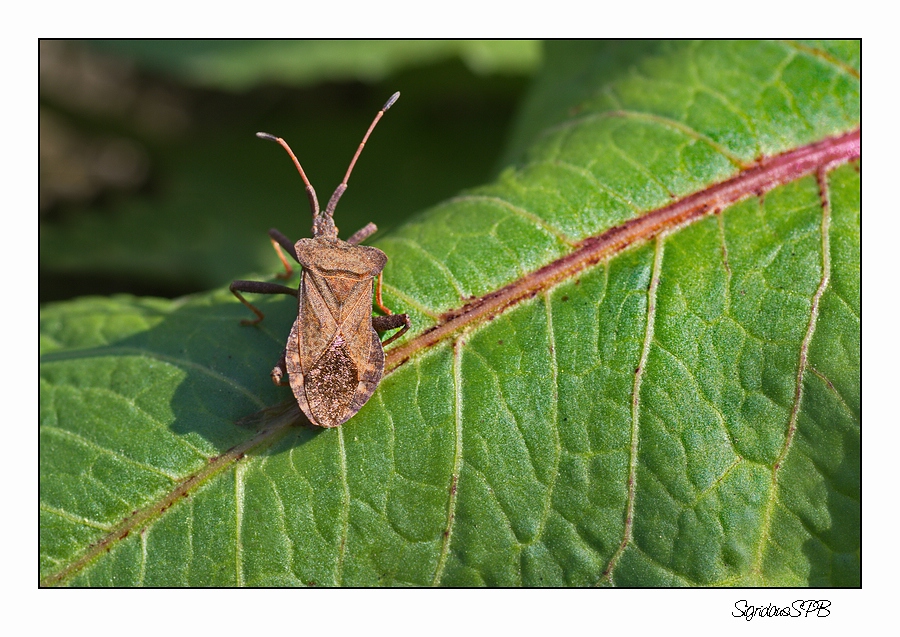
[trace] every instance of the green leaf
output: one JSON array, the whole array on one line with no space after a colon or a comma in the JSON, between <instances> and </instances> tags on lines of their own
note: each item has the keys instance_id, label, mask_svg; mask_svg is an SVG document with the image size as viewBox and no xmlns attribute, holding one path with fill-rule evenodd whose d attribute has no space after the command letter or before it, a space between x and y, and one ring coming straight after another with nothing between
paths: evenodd
<instances>
[{"instance_id":1,"label":"green leaf","mask_svg":"<svg viewBox=\"0 0 900 637\"><path fill-rule=\"evenodd\" d=\"M248 312L224 289L171 302L128 297L88 298L44 307L41 317L41 582L50 585L619 585L859 586L860 577L860 326L859 43L678 42L643 44L564 43L547 46L547 65L524 106L509 156L518 158L496 181L433 207L376 243L387 252L385 299L390 308L410 312L414 329L387 353L389 372L366 407L342 427L327 431L296 427L296 407L268 379L297 308L291 299L261 299L266 318L256 329L238 325ZM250 427L233 422L259 410Z\"/></svg>"}]
</instances>

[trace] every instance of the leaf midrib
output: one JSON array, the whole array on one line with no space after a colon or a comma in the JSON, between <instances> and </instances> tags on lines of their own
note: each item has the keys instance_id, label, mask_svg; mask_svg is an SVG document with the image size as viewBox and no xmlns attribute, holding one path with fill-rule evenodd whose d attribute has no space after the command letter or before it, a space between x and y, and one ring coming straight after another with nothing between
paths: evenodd
<instances>
[{"instance_id":1,"label":"leaf midrib","mask_svg":"<svg viewBox=\"0 0 900 637\"><path fill-rule=\"evenodd\" d=\"M579 242L574 251L492 292L471 300L461 307L444 312L436 324L415 337L386 352L385 370L388 374L421 351L435 346L463 329L489 320L524 301L635 245L646 242L659 234L680 228L752 196L759 196L777 187L821 170L827 170L859 158L861 130L858 126L849 132L787 151L779 155L761 160L751 167L743 169L730 179L718 183Z\"/></svg>"},{"instance_id":2,"label":"leaf midrib","mask_svg":"<svg viewBox=\"0 0 900 637\"><path fill-rule=\"evenodd\" d=\"M40 580L40 586L55 586L74 576L92 561L103 553L109 551L115 543L128 537L133 530L142 528L161 515L181 498L187 497L200 486L241 460L249 452L262 446L272 444L285 434L296 421L299 409L287 409L280 411L271 424L248 440L230 449L221 455L210 458L207 466L184 479L160 499L126 517L101 539L89 547L80 557L56 571L49 574Z\"/></svg>"}]
</instances>

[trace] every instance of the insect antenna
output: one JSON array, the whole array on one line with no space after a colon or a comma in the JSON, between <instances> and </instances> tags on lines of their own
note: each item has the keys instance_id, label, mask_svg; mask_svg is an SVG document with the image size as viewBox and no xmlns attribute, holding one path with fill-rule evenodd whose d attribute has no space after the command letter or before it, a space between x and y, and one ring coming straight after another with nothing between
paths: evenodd
<instances>
[{"instance_id":1,"label":"insect antenna","mask_svg":"<svg viewBox=\"0 0 900 637\"><path fill-rule=\"evenodd\" d=\"M387 110L396 102L400 95L400 92L395 92L388 100L377 114L368 129L350 163L342 182L336 189L328 202L324 213L326 217L332 217L338 201L346 189L348 180L357 160L361 153L369 137L376 125Z\"/></svg>"},{"instance_id":2,"label":"insect antenna","mask_svg":"<svg viewBox=\"0 0 900 637\"><path fill-rule=\"evenodd\" d=\"M310 204L310 208L312 213L314 226L314 232L319 223L320 212L318 200L314 188L303 171L302 167L295 155L287 143L282 138L263 132L257 132L256 135L259 138L274 141L281 145L287 152L292 159L305 185Z\"/></svg>"}]
</instances>

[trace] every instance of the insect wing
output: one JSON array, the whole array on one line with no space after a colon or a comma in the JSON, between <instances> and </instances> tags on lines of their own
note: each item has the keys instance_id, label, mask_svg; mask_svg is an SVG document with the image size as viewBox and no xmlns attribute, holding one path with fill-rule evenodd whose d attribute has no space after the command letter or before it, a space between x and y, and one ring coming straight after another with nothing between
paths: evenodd
<instances>
[{"instance_id":1,"label":"insect wing","mask_svg":"<svg viewBox=\"0 0 900 637\"><path fill-rule=\"evenodd\" d=\"M299 405L313 423L325 427L339 426L357 412L373 393L383 373L384 357L380 339L371 325L372 280L383 267L386 257L378 249L353 247L347 244L331 246L317 246L316 259L304 261L304 243L313 240L302 240L295 246L303 268L299 298L299 311L288 341L286 360L292 388ZM350 250L354 259L345 258Z\"/></svg>"}]
</instances>

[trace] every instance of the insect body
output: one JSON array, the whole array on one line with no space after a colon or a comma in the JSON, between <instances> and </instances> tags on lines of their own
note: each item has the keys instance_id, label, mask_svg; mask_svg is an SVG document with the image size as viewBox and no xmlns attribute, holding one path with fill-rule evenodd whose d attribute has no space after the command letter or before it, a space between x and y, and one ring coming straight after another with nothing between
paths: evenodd
<instances>
[{"instance_id":1,"label":"insect body","mask_svg":"<svg viewBox=\"0 0 900 637\"><path fill-rule=\"evenodd\" d=\"M270 238L286 270L284 277L290 276L293 270L281 251L286 250L303 268L298 290L274 283L236 280L229 286L234 295L258 316L256 320L241 322L254 325L263 319L263 313L243 297L241 292L293 295L298 299L298 315L290 332L284 354L271 372L273 382L279 385L289 384L300 407L312 423L324 427L336 427L347 421L368 401L383 376L384 360L383 346L398 338L410 327L407 314L394 314L384 306L381 297L381 279L387 256L377 248L357 245L377 230L372 222L345 241L339 239L333 217L336 204L346 189L350 174L368 138L378 121L400 95L395 92L376 116L359 146L341 183L331 197L324 212L320 212L317 197L300 164L285 141L266 133L256 133L259 137L278 142L291 156L305 184L313 217L312 238L301 239L294 244L275 228L269 231ZM375 301L385 315L372 318L373 284L375 282ZM398 332L382 343L377 333L399 328ZM284 382L285 373L289 378L289 383Z\"/></svg>"}]
</instances>

